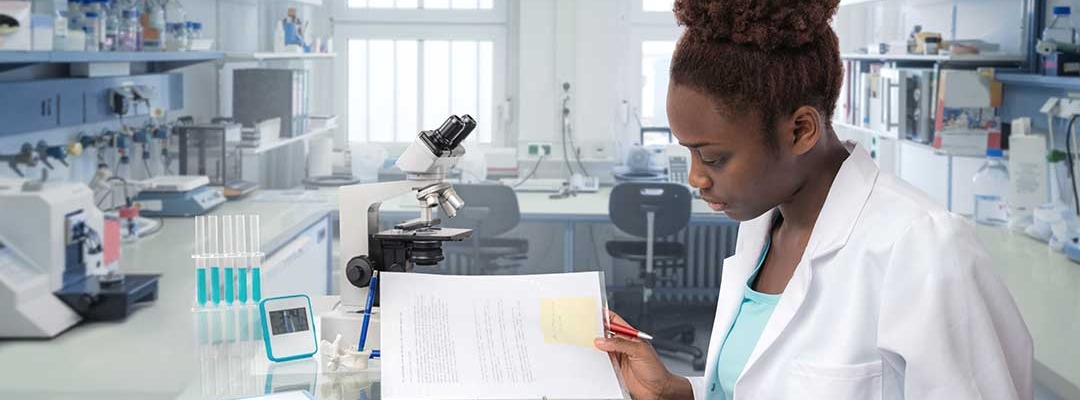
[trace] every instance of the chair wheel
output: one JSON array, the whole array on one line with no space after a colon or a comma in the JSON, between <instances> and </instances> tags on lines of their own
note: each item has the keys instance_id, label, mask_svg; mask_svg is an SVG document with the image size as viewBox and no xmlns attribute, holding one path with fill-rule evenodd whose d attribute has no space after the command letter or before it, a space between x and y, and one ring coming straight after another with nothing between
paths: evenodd
<instances>
[{"instance_id":1,"label":"chair wheel","mask_svg":"<svg viewBox=\"0 0 1080 400\"><path fill-rule=\"evenodd\" d=\"M694 358L692 365L694 370L697 371L704 371L705 367L706 361L704 357L697 357L699 358Z\"/></svg>"},{"instance_id":2,"label":"chair wheel","mask_svg":"<svg viewBox=\"0 0 1080 400\"><path fill-rule=\"evenodd\" d=\"M695 334L692 332L685 332L680 334L678 340L683 344L688 345L692 345L695 341Z\"/></svg>"}]
</instances>

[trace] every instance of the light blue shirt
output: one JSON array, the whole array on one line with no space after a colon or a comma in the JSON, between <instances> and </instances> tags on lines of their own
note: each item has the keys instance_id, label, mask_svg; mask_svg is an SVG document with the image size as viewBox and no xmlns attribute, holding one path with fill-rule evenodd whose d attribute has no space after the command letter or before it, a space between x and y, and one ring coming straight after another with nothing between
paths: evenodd
<instances>
[{"instance_id":1,"label":"light blue shirt","mask_svg":"<svg viewBox=\"0 0 1080 400\"><path fill-rule=\"evenodd\" d=\"M780 299L780 295L775 295L760 293L752 289L752 284L764 262L771 244L771 237L766 242L757 266L745 284L743 299L721 348L716 367L716 376L712 377L707 398L711 400L733 399L733 392L735 385L764 329L775 307Z\"/></svg>"}]
</instances>

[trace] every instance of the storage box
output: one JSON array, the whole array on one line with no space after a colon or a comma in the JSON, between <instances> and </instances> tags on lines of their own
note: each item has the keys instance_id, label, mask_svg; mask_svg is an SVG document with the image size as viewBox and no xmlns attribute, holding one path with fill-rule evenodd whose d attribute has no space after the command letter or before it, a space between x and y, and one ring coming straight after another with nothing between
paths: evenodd
<instances>
[{"instance_id":1,"label":"storage box","mask_svg":"<svg viewBox=\"0 0 1080 400\"><path fill-rule=\"evenodd\" d=\"M935 122L935 130L934 147L943 152L956 155L984 156L987 148L1001 149L1001 130L996 110L1001 104L1001 83L992 79L992 71L942 70L940 77Z\"/></svg>"}]
</instances>

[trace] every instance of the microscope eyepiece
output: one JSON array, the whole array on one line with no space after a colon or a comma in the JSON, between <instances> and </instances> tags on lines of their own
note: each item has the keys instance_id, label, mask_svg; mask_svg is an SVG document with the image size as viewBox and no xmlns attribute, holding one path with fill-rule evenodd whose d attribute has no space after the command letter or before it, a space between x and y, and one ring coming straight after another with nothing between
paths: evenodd
<instances>
[{"instance_id":1,"label":"microscope eyepiece","mask_svg":"<svg viewBox=\"0 0 1080 400\"><path fill-rule=\"evenodd\" d=\"M477 124L475 120L469 115L464 115L460 117L451 115L441 126L433 131L424 133L429 138L429 142L439 150L444 151L451 151L462 143L475 128Z\"/></svg>"}]
</instances>

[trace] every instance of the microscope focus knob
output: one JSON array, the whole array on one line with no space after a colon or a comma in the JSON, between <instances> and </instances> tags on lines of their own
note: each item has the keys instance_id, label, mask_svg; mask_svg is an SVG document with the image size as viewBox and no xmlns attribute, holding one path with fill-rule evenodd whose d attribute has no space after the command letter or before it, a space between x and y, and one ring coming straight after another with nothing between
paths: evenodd
<instances>
[{"instance_id":1,"label":"microscope focus knob","mask_svg":"<svg viewBox=\"0 0 1080 400\"><path fill-rule=\"evenodd\" d=\"M346 276L349 282L354 286L360 288L367 287L370 282L374 269L374 263L366 256L359 256L351 259L346 266Z\"/></svg>"}]
</instances>

